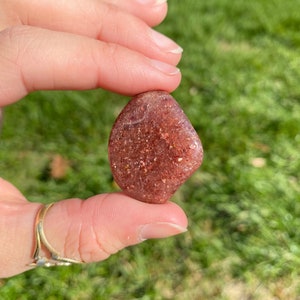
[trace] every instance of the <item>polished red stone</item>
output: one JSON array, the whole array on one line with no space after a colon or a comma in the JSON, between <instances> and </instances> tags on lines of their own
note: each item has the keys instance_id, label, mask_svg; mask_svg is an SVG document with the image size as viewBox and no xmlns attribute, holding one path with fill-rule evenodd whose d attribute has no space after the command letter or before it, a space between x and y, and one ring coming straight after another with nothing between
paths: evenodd
<instances>
[{"instance_id":1,"label":"polished red stone","mask_svg":"<svg viewBox=\"0 0 300 300\"><path fill-rule=\"evenodd\" d=\"M174 98L166 92L162 91L151 91L136 96L127 104L118 117L112 129L109 141L109 157L111 168L115 181L126 194L140 201L151 203L165 203L175 192L192 174L201 165L203 157L203 150L199 137L186 116Z\"/></svg>"}]
</instances>

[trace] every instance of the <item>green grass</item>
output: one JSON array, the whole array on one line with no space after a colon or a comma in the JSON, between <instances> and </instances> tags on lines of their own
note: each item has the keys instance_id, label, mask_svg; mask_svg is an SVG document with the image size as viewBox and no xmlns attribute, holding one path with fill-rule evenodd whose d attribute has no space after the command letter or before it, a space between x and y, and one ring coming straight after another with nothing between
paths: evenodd
<instances>
[{"instance_id":1,"label":"green grass","mask_svg":"<svg viewBox=\"0 0 300 300\"><path fill-rule=\"evenodd\" d=\"M184 56L180 65L183 76L182 84L173 95L183 108L201 137L205 152L205 160L200 170L175 195L174 200L184 208L189 218L190 225L188 233L174 238L147 242L125 250L98 264L56 269L38 269L0 282L0 299L169 299L297 299L300 295L300 187L299 183L300 159L299 149L300 143L300 0L266 0L241 1L213 0L209 1L187 0L171 0L168 18L158 29L174 38L184 49ZM114 190L107 157L107 140L113 121L126 102L127 98L99 90L84 92L40 92L29 95L26 99L6 109L5 122L0 142L1 176L11 181L32 201L53 201L74 196L84 198L94 194ZM71 166L64 180L57 181L47 176L46 168L55 153L70 161Z\"/></svg>"}]
</instances>

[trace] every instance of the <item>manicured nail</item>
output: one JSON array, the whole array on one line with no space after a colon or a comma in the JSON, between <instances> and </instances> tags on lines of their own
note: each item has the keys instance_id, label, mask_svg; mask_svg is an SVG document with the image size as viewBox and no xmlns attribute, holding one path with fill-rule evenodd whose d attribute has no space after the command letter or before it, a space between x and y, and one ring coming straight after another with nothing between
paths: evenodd
<instances>
[{"instance_id":1,"label":"manicured nail","mask_svg":"<svg viewBox=\"0 0 300 300\"><path fill-rule=\"evenodd\" d=\"M162 50L168 53L179 54L183 52L183 49L178 45L171 39L160 33L154 30L151 30L151 38L154 43Z\"/></svg>"},{"instance_id":2,"label":"manicured nail","mask_svg":"<svg viewBox=\"0 0 300 300\"><path fill-rule=\"evenodd\" d=\"M156 239L169 237L175 235L186 232L187 228L182 227L176 224L164 222L157 222L159 223L147 224L140 227L140 237L141 241L143 241L149 239Z\"/></svg>"},{"instance_id":3,"label":"manicured nail","mask_svg":"<svg viewBox=\"0 0 300 300\"><path fill-rule=\"evenodd\" d=\"M175 75L179 73L180 73L180 69L172 65L156 60L150 60L152 66L158 70L166 74L167 75Z\"/></svg>"},{"instance_id":4,"label":"manicured nail","mask_svg":"<svg viewBox=\"0 0 300 300\"><path fill-rule=\"evenodd\" d=\"M138 2L145 5L161 5L167 2L167 0L137 0L137 2Z\"/></svg>"}]
</instances>

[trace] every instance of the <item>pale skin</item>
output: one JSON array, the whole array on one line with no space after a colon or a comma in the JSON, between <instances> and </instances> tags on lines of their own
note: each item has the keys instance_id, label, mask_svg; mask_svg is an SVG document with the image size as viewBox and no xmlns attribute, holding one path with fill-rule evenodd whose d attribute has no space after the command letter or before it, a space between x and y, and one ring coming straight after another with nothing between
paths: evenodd
<instances>
[{"instance_id":1,"label":"pale skin","mask_svg":"<svg viewBox=\"0 0 300 300\"><path fill-rule=\"evenodd\" d=\"M177 88L181 79L181 74L176 66L181 59L181 49L175 42L151 29L163 21L167 13L167 3L163 1L147 0L1 0L0 4L0 107L5 107L21 99L29 93L39 90L79 90L102 88L125 95L133 95L150 90L164 90L171 92ZM102 261L123 248L140 243L146 239L167 237L185 232L188 224L186 215L180 207L171 202L160 205L146 204L119 193L96 195L86 200L76 199L58 200L45 217L44 231L49 242L62 256L75 258L86 263ZM15 186L0 177L0 278L10 277L29 270L35 245L34 226L36 215L42 204L30 202ZM46 200L46 194L40 197Z\"/></svg>"}]
</instances>

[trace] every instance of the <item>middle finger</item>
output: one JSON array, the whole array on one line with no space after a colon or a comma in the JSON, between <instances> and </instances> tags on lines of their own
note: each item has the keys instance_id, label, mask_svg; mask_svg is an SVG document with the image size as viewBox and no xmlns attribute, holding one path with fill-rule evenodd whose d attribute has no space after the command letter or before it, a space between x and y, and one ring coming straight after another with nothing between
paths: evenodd
<instances>
[{"instance_id":1,"label":"middle finger","mask_svg":"<svg viewBox=\"0 0 300 300\"><path fill-rule=\"evenodd\" d=\"M154 30L139 18L114 5L102 2L91 0L85 1L61 1L57 2L49 1L38 1L33 5L28 1L22 1L17 4L13 0L9 6L18 16L22 24L40 27L58 31L62 31L82 35L101 40L105 42L114 43L121 45L135 51L139 52L148 57L163 61L167 63L176 65L180 61L182 49L172 40Z\"/></svg>"}]
</instances>

